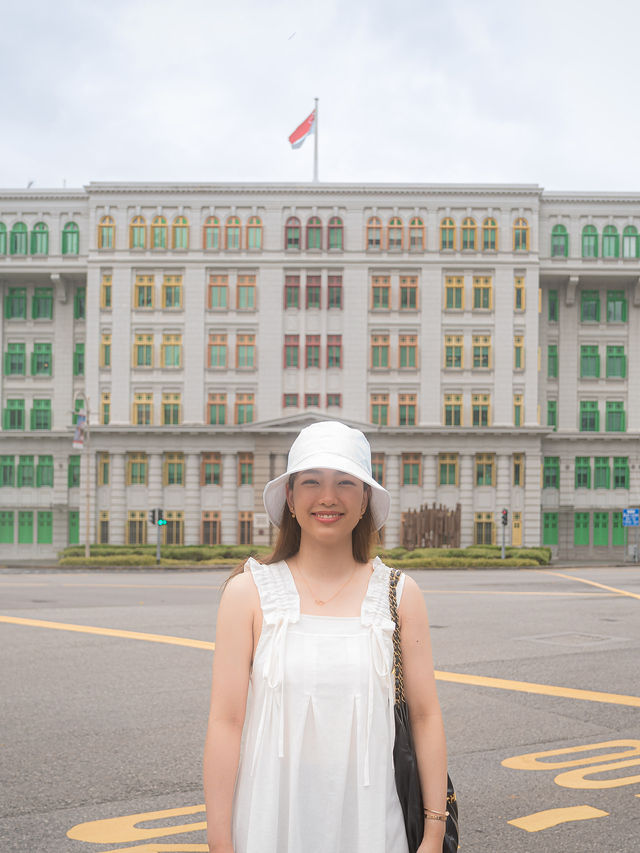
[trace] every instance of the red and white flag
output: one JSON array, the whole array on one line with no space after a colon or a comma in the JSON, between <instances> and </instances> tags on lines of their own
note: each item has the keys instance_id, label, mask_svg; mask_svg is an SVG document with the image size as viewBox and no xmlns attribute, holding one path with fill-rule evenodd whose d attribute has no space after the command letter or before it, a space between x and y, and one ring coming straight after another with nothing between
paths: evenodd
<instances>
[{"instance_id":1,"label":"red and white flag","mask_svg":"<svg viewBox=\"0 0 640 853\"><path fill-rule=\"evenodd\" d=\"M294 149L299 147L303 144L305 140L310 134L315 133L315 128L316 112L315 108L310 115L300 124L288 138L289 141Z\"/></svg>"}]
</instances>

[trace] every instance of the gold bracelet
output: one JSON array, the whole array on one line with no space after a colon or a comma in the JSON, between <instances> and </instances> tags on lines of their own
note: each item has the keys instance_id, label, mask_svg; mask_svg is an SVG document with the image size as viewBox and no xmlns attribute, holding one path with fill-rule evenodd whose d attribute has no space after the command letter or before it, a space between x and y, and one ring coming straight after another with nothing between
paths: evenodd
<instances>
[{"instance_id":1,"label":"gold bracelet","mask_svg":"<svg viewBox=\"0 0 640 853\"><path fill-rule=\"evenodd\" d=\"M428 814L425 812L424 816L425 820L434 820L444 822L448 819L446 815L442 815Z\"/></svg>"},{"instance_id":2,"label":"gold bracelet","mask_svg":"<svg viewBox=\"0 0 640 853\"><path fill-rule=\"evenodd\" d=\"M432 814L441 815L445 816L446 818L449 814L450 813L447 811L440 811L432 809L427 807L423 807L423 810L425 814L428 812Z\"/></svg>"}]
</instances>

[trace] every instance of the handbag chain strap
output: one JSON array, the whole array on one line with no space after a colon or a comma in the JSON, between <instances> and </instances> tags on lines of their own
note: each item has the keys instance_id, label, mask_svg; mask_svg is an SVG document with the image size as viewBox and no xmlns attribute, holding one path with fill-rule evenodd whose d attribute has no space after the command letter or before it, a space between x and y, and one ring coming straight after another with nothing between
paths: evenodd
<instances>
[{"instance_id":1,"label":"handbag chain strap","mask_svg":"<svg viewBox=\"0 0 640 853\"><path fill-rule=\"evenodd\" d=\"M394 655L395 700L395 705L405 701L403 673L400 634L400 629L397 608L397 587L401 574L399 570L391 570L389 582L389 601L390 615L394 623L393 641Z\"/></svg>"}]
</instances>

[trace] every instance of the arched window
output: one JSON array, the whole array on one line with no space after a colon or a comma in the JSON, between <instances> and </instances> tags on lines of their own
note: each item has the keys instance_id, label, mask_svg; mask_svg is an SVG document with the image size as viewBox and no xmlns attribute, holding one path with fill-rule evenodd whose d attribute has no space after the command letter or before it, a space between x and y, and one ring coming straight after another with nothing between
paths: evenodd
<instances>
[{"instance_id":1,"label":"arched window","mask_svg":"<svg viewBox=\"0 0 640 853\"><path fill-rule=\"evenodd\" d=\"M129 227L129 249L142 249L146 248L146 221L144 217L140 216L136 216L131 221Z\"/></svg>"},{"instance_id":2,"label":"arched window","mask_svg":"<svg viewBox=\"0 0 640 853\"><path fill-rule=\"evenodd\" d=\"M370 217L367 223L367 249L380 249L382 240L382 227L380 219L377 217Z\"/></svg>"},{"instance_id":3,"label":"arched window","mask_svg":"<svg viewBox=\"0 0 640 853\"><path fill-rule=\"evenodd\" d=\"M604 227L602 238L602 257L607 258L615 258L619 257L619 235L616 226L611 224Z\"/></svg>"},{"instance_id":4,"label":"arched window","mask_svg":"<svg viewBox=\"0 0 640 853\"><path fill-rule=\"evenodd\" d=\"M48 250L49 234L47 225L43 222L39 222L34 225L31 234L31 255L48 255Z\"/></svg>"},{"instance_id":5,"label":"arched window","mask_svg":"<svg viewBox=\"0 0 640 853\"><path fill-rule=\"evenodd\" d=\"M98 249L113 249L115 246L115 226L114 219L110 216L103 216L100 221L98 227Z\"/></svg>"},{"instance_id":6,"label":"arched window","mask_svg":"<svg viewBox=\"0 0 640 853\"><path fill-rule=\"evenodd\" d=\"M7 234L6 225L2 222L0 222L0 255L6 255L7 251Z\"/></svg>"},{"instance_id":7,"label":"arched window","mask_svg":"<svg viewBox=\"0 0 640 853\"><path fill-rule=\"evenodd\" d=\"M172 227L172 249L181 249L186 250L189 246L189 223L187 218L183 216L178 216L173 220Z\"/></svg>"},{"instance_id":8,"label":"arched window","mask_svg":"<svg viewBox=\"0 0 640 853\"><path fill-rule=\"evenodd\" d=\"M203 228L203 248L207 249L220 250L220 224L218 218L214 216L209 216L205 221Z\"/></svg>"},{"instance_id":9,"label":"arched window","mask_svg":"<svg viewBox=\"0 0 640 853\"><path fill-rule=\"evenodd\" d=\"M496 221L494 218L489 217L483 221L482 230L482 251L497 251L498 245L498 229Z\"/></svg>"},{"instance_id":10,"label":"arched window","mask_svg":"<svg viewBox=\"0 0 640 853\"><path fill-rule=\"evenodd\" d=\"M320 218L315 216L308 219L306 227L306 249L322 249L322 224Z\"/></svg>"},{"instance_id":11,"label":"arched window","mask_svg":"<svg viewBox=\"0 0 640 853\"><path fill-rule=\"evenodd\" d=\"M569 239L567 229L563 224L557 224L553 226L551 234L551 257L568 257Z\"/></svg>"},{"instance_id":12,"label":"arched window","mask_svg":"<svg viewBox=\"0 0 640 853\"><path fill-rule=\"evenodd\" d=\"M166 249L168 242L168 227L166 217L158 215L153 218L151 225L151 249Z\"/></svg>"},{"instance_id":13,"label":"arched window","mask_svg":"<svg viewBox=\"0 0 640 853\"><path fill-rule=\"evenodd\" d=\"M410 220L409 227L409 249L412 251L424 251L425 245L425 228L423 220L419 217L415 217Z\"/></svg>"},{"instance_id":14,"label":"arched window","mask_svg":"<svg viewBox=\"0 0 640 853\"><path fill-rule=\"evenodd\" d=\"M262 223L260 217L254 216L249 218L246 231L246 245L249 250L256 250L262 248Z\"/></svg>"},{"instance_id":15,"label":"arched window","mask_svg":"<svg viewBox=\"0 0 640 853\"><path fill-rule=\"evenodd\" d=\"M587 225L583 227L582 234L582 258L598 258L598 233L596 227L593 225Z\"/></svg>"},{"instance_id":16,"label":"arched window","mask_svg":"<svg viewBox=\"0 0 640 853\"><path fill-rule=\"evenodd\" d=\"M462 243L462 250L476 250L477 246L477 226L475 220L472 218L468 217L463 220L461 231Z\"/></svg>"},{"instance_id":17,"label":"arched window","mask_svg":"<svg viewBox=\"0 0 640 853\"><path fill-rule=\"evenodd\" d=\"M328 249L343 249L343 222L341 218L336 215L329 220L328 227Z\"/></svg>"},{"instance_id":18,"label":"arched window","mask_svg":"<svg viewBox=\"0 0 640 853\"><path fill-rule=\"evenodd\" d=\"M530 230L527 220L523 218L519 218L515 220L513 228L513 247L514 251L529 251L529 240Z\"/></svg>"},{"instance_id":19,"label":"arched window","mask_svg":"<svg viewBox=\"0 0 640 853\"><path fill-rule=\"evenodd\" d=\"M638 250L638 231L636 227L632 225L628 225L623 229L622 248L622 254L623 258L637 258L639 253Z\"/></svg>"},{"instance_id":20,"label":"arched window","mask_svg":"<svg viewBox=\"0 0 640 853\"><path fill-rule=\"evenodd\" d=\"M455 225L452 218L447 217L442 220L440 226L440 242L441 250L455 250Z\"/></svg>"},{"instance_id":21,"label":"arched window","mask_svg":"<svg viewBox=\"0 0 640 853\"><path fill-rule=\"evenodd\" d=\"M287 219L285 226L285 249L289 250L292 249L300 249L300 220L296 217L291 217Z\"/></svg>"},{"instance_id":22,"label":"arched window","mask_svg":"<svg viewBox=\"0 0 640 853\"><path fill-rule=\"evenodd\" d=\"M10 237L10 255L26 255L28 246L28 232L26 224L22 222L17 222L12 227Z\"/></svg>"},{"instance_id":23,"label":"arched window","mask_svg":"<svg viewBox=\"0 0 640 853\"><path fill-rule=\"evenodd\" d=\"M77 223L70 221L64 225L62 233L62 246L61 244L62 255L79 255L79 229Z\"/></svg>"},{"instance_id":24,"label":"arched window","mask_svg":"<svg viewBox=\"0 0 640 853\"><path fill-rule=\"evenodd\" d=\"M392 217L388 223L387 236L387 249L391 251L403 250L403 221L398 217Z\"/></svg>"},{"instance_id":25,"label":"arched window","mask_svg":"<svg viewBox=\"0 0 640 853\"><path fill-rule=\"evenodd\" d=\"M225 226L225 249L230 250L239 250L241 247L241 224L240 219L236 216L229 216L226 221Z\"/></svg>"}]
</instances>

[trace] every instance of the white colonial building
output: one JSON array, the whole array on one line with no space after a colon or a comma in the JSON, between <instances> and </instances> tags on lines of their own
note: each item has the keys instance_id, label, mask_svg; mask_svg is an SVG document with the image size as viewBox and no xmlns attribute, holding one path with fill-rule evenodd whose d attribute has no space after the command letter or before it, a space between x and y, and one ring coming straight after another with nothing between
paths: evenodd
<instances>
[{"instance_id":1,"label":"white colonial building","mask_svg":"<svg viewBox=\"0 0 640 853\"><path fill-rule=\"evenodd\" d=\"M499 516L508 507L507 541L524 545L550 544L559 556L625 556L622 509L640 503L640 383L634 381L640 343L640 196L545 193L535 185L159 184L94 183L81 190L0 191L0 263L2 376L0 382L0 559L50 557L67 544L85 541L117 543L154 541L149 511L163 508L170 542L268 543L270 535L260 498L266 480L285 469L287 448L302 424L328 416L366 430L374 453L374 473L392 493L393 512L383 532L386 546L400 544L403 512L429 502L462 507L462 545L500 540ZM90 416L89 451L72 449L73 414L86 398Z\"/></svg>"}]
</instances>

